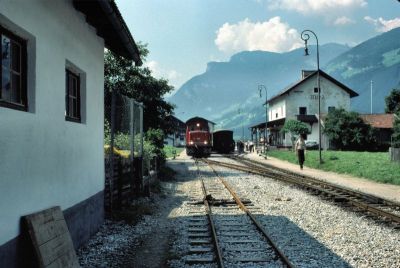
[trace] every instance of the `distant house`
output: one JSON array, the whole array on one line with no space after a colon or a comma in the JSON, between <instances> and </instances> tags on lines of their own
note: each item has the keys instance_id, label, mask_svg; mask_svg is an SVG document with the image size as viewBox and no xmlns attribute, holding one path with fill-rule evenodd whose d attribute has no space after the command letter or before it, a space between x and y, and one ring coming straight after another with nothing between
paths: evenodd
<instances>
[{"instance_id":1,"label":"distant house","mask_svg":"<svg viewBox=\"0 0 400 268\"><path fill-rule=\"evenodd\" d=\"M185 136L186 124L175 116L170 116L168 119L171 123L173 126L173 133L168 134L164 139L164 144L167 145L178 147L185 146Z\"/></svg>"},{"instance_id":2,"label":"distant house","mask_svg":"<svg viewBox=\"0 0 400 268\"><path fill-rule=\"evenodd\" d=\"M104 152L103 148L104 126L104 51L105 47L122 56L134 60L137 64L141 64L138 49L114 2L102 0L85 1L71 0L18 0L8 1L0 0L0 35L1 39L0 80L0 267L32 267L32 259L25 241L21 234L21 216L54 206L61 206L69 228L75 247L79 246L93 234L104 221Z\"/></svg>"},{"instance_id":3,"label":"distant house","mask_svg":"<svg viewBox=\"0 0 400 268\"><path fill-rule=\"evenodd\" d=\"M300 80L286 88L268 100L268 119L267 126L269 143L273 146L282 147L287 147L291 146L291 136L280 132L286 120L293 119L306 123L309 127L310 133L307 137L307 140L319 141L318 128L318 98L317 75L317 71L306 71L302 70L302 75ZM321 106L321 114L328 113L330 110L338 108L350 109L350 98L358 96L356 92L338 81L324 72L320 70ZM321 147L328 148L328 141L326 137L322 137Z\"/></svg>"},{"instance_id":4,"label":"distant house","mask_svg":"<svg viewBox=\"0 0 400 268\"><path fill-rule=\"evenodd\" d=\"M379 146L382 146L387 147L390 145L391 141L391 137L393 133L394 114L361 114L360 116L363 121L371 126L376 129L375 137Z\"/></svg>"}]
</instances>

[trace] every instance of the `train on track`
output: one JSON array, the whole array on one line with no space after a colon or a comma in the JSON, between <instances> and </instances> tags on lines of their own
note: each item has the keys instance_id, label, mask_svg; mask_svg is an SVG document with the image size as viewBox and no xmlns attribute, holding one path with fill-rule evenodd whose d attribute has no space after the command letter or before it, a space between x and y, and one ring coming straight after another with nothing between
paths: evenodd
<instances>
[{"instance_id":1,"label":"train on track","mask_svg":"<svg viewBox=\"0 0 400 268\"><path fill-rule=\"evenodd\" d=\"M212 129L213 125L210 121L200 117L194 117L186 121L186 151L187 155L192 156L208 156L211 154L212 144Z\"/></svg>"},{"instance_id":2,"label":"train on track","mask_svg":"<svg viewBox=\"0 0 400 268\"><path fill-rule=\"evenodd\" d=\"M218 153L225 154L233 153L235 148L235 142L233 138L233 131L231 130L219 130L212 133L212 135L213 147L212 145L213 151L214 151Z\"/></svg>"},{"instance_id":3,"label":"train on track","mask_svg":"<svg viewBox=\"0 0 400 268\"><path fill-rule=\"evenodd\" d=\"M210 155L212 151L219 153L231 153L234 151L235 143L233 139L233 131L229 130L220 130L213 132L214 123L208 120L201 117L193 117L186 121L186 151L187 155L197 157L206 156L206 157Z\"/></svg>"}]
</instances>

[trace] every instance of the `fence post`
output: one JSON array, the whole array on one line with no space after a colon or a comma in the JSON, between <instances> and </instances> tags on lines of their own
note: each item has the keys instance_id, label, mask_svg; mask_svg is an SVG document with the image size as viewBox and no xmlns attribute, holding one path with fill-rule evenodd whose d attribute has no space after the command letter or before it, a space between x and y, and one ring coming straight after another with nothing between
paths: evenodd
<instances>
[{"instance_id":1,"label":"fence post","mask_svg":"<svg viewBox=\"0 0 400 268\"><path fill-rule=\"evenodd\" d=\"M113 89L111 93L111 120L110 147L110 157L111 155L110 162L110 166L111 174L109 184L110 196L109 205L110 209L110 213L113 209L113 192L114 168L114 153L115 123L115 111L116 105L115 90Z\"/></svg>"}]
</instances>

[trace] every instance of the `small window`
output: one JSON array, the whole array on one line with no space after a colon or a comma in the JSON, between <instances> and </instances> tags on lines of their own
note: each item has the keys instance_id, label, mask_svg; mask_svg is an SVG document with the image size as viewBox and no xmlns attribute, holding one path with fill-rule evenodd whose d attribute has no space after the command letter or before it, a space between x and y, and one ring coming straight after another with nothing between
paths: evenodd
<instances>
[{"instance_id":1,"label":"small window","mask_svg":"<svg viewBox=\"0 0 400 268\"><path fill-rule=\"evenodd\" d=\"M80 79L79 75L76 74L67 69L66 72L66 117L65 117L67 121L80 122L81 122L81 110L80 83Z\"/></svg>"},{"instance_id":2,"label":"small window","mask_svg":"<svg viewBox=\"0 0 400 268\"><path fill-rule=\"evenodd\" d=\"M276 113L276 118L278 118L278 113Z\"/></svg>"},{"instance_id":3,"label":"small window","mask_svg":"<svg viewBox=\"0 0 400 268\"><path fill-rule=\"evenodd\" d=\"M332 112L335 111L335 107L333 106L329 106L328 108L328 112Z\"/></svg>"},{"instance_id":4,"label":"small window","mask_svg":"<svg viewBox=\"0 0 400 268\"><path fill-rule=\"evenodd\" d=\"M306 115L307 113L307 108L305 107L299 107L299 115Z\"/></svg>"},{"instance_id":5,"label":"small window","mask_svg":"<svg viewBox=\"0 0 400 268\"><path fill-rule=\"evenodd\" d=\"M26 66L26 42L17 36L16 36L0 26L0 56L0 65L1 69L0 76L0 106L21 110L27 111L27 92L26 81L27 77Z\"/></svg>"},{"instance_id":6,"label":"small window","mask_svg":"<svg viewBox=\"0 0 400 268\"><path fill-rule=\"evenodd\" d=\"M318 88L316 86L314 89L314 93L318 93Z\"/></svg>"}]
</instances>

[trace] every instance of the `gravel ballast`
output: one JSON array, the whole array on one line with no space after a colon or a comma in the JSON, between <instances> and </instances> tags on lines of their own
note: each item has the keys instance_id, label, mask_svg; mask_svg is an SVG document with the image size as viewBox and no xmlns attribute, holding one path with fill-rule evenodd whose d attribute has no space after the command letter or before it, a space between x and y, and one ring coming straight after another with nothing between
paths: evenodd
<instances>
[{"instance_id":1,"label":"gravel ballast","mask_svg":"<svg viewBox=\"0 0 400 268\"><path fill-rule=\"evenodd\" d=\"M223 168L216 168L219 172L243 198L250 199L259 210L254 210L258 220L263 224L276 243L296 267L400 267L400 231L386 226L364 216L340 207L330 202L286 184L271 179ZM178 171L175 182L170 182L163 187L165 197L155 197L140 202L152 202L157 207L152 215L145 215L135 224L108 220L97 235L84 247L79 250L78 255L82 267L153 267L151 266L142 266L137 262L138 253L143 254L143 241L151 240L157 243L158 239L155 230L166 230L164 240L168 240L168 247L156 247L150 243L146 249L151 255L164 254L168 260L165 264L169 267L188 267L184 262L189 249L188 232L189 221L195 208L191 202L198 199L201 192L194 161L187 158L170 161L169 166ZM215 178L209 167L202 167L202 175L204 179ZM212 265L195 265L190 267L217 267Z\"/></svg>"}]
</instances>

